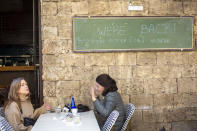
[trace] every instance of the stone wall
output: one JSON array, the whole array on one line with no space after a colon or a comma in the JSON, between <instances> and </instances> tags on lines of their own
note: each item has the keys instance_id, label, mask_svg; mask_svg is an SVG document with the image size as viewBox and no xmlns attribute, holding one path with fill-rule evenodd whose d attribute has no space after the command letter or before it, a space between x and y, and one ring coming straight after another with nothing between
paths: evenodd
<instances>
[{"instance_id":1,"label":"stone wall","mask_svg":"<svg viewBox=\"0 0 197 131\"><path fill-rule=\"evenodd\" d=\"M191 16L195 16L195 43L197 32L197 0L133 0L133 5L144 5L144 11L127 11L129 0L41 0L41 19L43 64L43 70L42 74L44 95L45 99L51 102L55 108L58 104L62 106L66 103L70 103L72 95L76 98L76 103L81 103L86 104L92 107L91 96L90 98L88 87L94 83L96 76L102 73L107 73L113 77L118 83L119 91L123 98L125 103L132 102L136 107L135 113L132 122L132 127L133 131L158 131L164 126L169 131L192 131L197 130L197 50L184 52L177 51L165 52L167 51L142 52L135 52L91 53L72 53L72 17L76 15L81 16L95 15L100 16Z\"/></svg>"}]
</instances>

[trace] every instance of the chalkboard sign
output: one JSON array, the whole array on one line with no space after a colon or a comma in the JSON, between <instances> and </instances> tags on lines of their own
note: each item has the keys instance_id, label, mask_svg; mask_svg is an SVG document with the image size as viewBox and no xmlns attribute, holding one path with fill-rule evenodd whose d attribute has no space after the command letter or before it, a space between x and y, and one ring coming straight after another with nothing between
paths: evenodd
<instances>
[{"instance_id":1,"label":"chalkboard sign","mask_svg":"<svg viewBox=\"0 0 197 131\"><path fill-rule=\"evenodd\" d=\"M194 20L193 17L73 17L73 50L77 52L77 51L82 52L93 52L118 51L141 50L178 50L193 49L194 45L193 30L193 24Z\"/></svg>"}]
</instances>

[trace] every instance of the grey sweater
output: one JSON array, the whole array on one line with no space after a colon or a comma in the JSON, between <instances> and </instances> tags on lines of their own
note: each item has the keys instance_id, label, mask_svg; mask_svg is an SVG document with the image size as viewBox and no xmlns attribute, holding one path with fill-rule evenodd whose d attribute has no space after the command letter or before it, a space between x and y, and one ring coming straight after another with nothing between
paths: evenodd
<instances>
[{"instance_id":1,"label":"grey sweater","mask_svg":"<svg viewBox=\"0 0 197 131\"><path fill-rule=\"evenodd\" d=\"M95 102L94 100L94 106L97 112L105 119L102 120L106 120L107 118L113 110L117 110L119 113L119 117L118 117L114 126L114 131L120 131L125 120L125 116L124 105L122 99L120 95L116 90L115 92L111 92L107 93L107 95L105 97L103 102L98 99L97 98Z\"/></svg>"}]
</instances>

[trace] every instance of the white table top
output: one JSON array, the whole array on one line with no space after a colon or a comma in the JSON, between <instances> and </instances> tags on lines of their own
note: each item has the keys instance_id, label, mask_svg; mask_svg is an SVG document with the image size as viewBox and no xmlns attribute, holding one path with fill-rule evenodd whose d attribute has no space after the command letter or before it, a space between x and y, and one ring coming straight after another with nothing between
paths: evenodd
<instances>
[{"instance_id":1,"label":"white table top","mask_svg":"<svg viewBox=\"0 0 197 131\"><path fill-rule=\"evenodd\" d=\"M32 131L66 131L64 130L73 131L100 131L100 129L96 119L93 111L91 109L91 111L80 113L80 124L76 125L77 124L67 124L63 122L60 118L62 117L63 113L59 114L59 116L55 113L50 113L42 114L38 119L34 126L33 125Z\"/></svg>"}]
</instances>

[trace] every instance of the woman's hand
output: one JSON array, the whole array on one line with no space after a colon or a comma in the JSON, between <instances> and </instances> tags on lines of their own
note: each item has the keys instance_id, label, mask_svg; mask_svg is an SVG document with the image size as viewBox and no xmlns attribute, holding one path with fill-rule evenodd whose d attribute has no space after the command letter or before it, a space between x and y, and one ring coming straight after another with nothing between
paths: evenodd
<instances>
[{"instance_id":1,"label":"woman's hand","mask_svg":"<svg viewBox=\"0 0 197 131\"><path fill-rule=\"evenodd\" d=\"M46 111L50 111L51 110L51 106L49 104L45 103L44 102L44 107Z\"/></svg>"},{"instance_id":2,"label":"woman's hand","mask_svg":"<svg viewBox=\"0 0 197 131\"><path fill-rule=\"evenodd\" d=\"M95 90L93 86L88 87L90 88L90 93L92 97L92 100L95 101L97 96L95 92Z\"/></svg>"}]
</instances>

